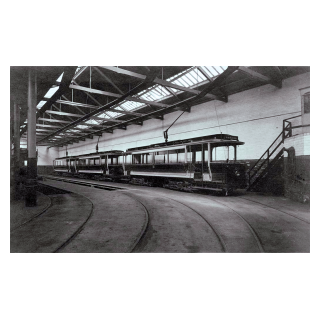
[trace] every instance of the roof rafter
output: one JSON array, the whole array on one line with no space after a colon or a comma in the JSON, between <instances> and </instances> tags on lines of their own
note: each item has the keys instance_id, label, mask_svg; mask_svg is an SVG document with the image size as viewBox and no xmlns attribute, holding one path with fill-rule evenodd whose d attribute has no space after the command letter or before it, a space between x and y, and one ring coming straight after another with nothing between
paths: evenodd
<instances>
[{"instance_id":1,"label":"roof rafter","mask_svg":"<svg viewBox=\"0 0 320 320\"><path fill-rule=\"evenodd\" d=\"M240 71L257 79L270 84L279 88L282 88L282 82L280 78L280 80L275 78L270 78L259 73L246 67L239 66L239 71Z\"/></svg>"},{"instance_id":2,"label":"roof rafter","mask_svg":"<svg viewBox=\"0 0 320 320\"><path fill-rule=\"evenodd\" d=\"M195 95L199 94L201 91L178 85L168 81L157 78L155 78L154 82L155 84L159 84L163 86L173 88L177 90L184 91L186 91ZM128 75L137 78L144 80L146 76L133 72L123 69L114 67L104 66L100 66L98 67L102 68L115 72ZM206 97L207 98L218 100L221 100L221 97L208 93L207 92Z\"/></svg>"},{"instance_id":3,"label":"roof rafter","mask_svg":"<svg viewBox=\"0 0 320 320\"><path fill-rule=\"evenodd\" d=\"M201 91L197 95L178 102L163 109L154 111L136 118L130 119L125 121L121 124L116 124L109 127L109 129L114 129L121 128L125 125L133 122L142 121L155 116L164 116L160 113L164 111L164 109L169 110L173 110L177 108L183 107L204 97L209 92L215 88L220 86L232 73L238 69L238 67L228 67L228 69L217 77L213 82L209 84ZM97 131L102 133L106 129L102 129ZM54 144L49 147L56 146ZM116 104L118 101L113 102Z\"/></svg>"}]
</instances>

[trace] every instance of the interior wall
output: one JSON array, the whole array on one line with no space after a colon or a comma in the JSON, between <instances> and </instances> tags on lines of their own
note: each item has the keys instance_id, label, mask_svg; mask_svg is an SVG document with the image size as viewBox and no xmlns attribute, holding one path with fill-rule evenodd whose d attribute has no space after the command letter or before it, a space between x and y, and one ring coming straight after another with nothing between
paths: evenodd
<instances>
[{"instance_id":1,"label":"interior wall","mask_svg":"<svg viewBox=\"0 0 320 320\"><path fill-rule=\"evenodd\" d=\"M225 133L238 136L240 141L246 142L244 146L240 146L238 150L238 159L258 159L282 130L282 120L297 115L301 114L301 99L299 89L310 86L310 72L283 80L283 87L280 89L268 84L260 87L231 95L228 103L217 101L211 101L191 108L190 114L185 112L169 130L169 141L214 134ZM114 150L125 150L129 148L157 143L164 142L163 133L182 112L178 111L164 116L164 121L155 119L144 121L143 126L131 125L125 130L115 130L113 134L104 133L99 142L99 151ZM98 136L83 142L68 145L68 155L76 155L95 152ZM59 148L59 157L66 156L66 147Z\"/></svg>"},{"instance_id":2,"label":"interior wall","mask_svg":"<svg viewBox=\"0 0 320 320\"><path fill-rule=\"evenodd\" d=\"M38 163L37 161L38 166L51 165L52 167L53 161L54 159L58 157L59 157L59 149L54 147L49 149L45 146L37 146L38 154Z\"/></svg>"}]
</instances>

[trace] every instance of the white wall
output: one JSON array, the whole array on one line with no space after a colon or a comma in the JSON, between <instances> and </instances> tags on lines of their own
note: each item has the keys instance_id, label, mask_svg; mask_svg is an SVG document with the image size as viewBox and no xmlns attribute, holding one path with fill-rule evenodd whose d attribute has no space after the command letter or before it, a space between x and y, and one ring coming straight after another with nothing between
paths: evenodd
<instances>
[{"instance_id":1,"label":"white wall","mask_svg":"<svg viewBox=\"0 0 320 320\"><path fill-rule=\"evenodd\" d=\"M38 166L45 165L52 165L55 158L59 157L59 152L58 148L54 148L54 147L49 149L45 146L37 146L38 154L38 160L37 164Z\"/></svg>"},{"instance_id":2,"label":"white wall","mask_svg":"<svg viewBox=\"0 0 320 320\"><path fill-rule=\"evenodd\" d=\"M184 113L169 130L169 141L220 133L226 133L239 136L239 140L245 142L244 146L238 148L238 159L258 159L282 130L282 120L301 113L301 101L299 89L310 86L310 72L283 81L283 87L279 89L271 85L266 85L229 96L229 102L211 101L191 108L191 113ZM164 116L164 121L154 119L145 121L142 126L131 125L125 130L115 130L113 134L104 133L99 142L99 152L112 149L123 150L134 147L164 142L163 133L182 112L178 111ZM98 137L89 140L68 146L68 155L75 155L94 152ZM59 149L59 156L65 156L65 147Z\"/></svg>"}]
</instances>

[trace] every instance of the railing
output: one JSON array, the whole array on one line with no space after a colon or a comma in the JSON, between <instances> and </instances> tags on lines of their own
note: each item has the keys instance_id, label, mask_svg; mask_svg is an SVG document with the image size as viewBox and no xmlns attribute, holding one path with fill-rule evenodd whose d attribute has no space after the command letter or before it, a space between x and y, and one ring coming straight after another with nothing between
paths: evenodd
<instances>
[{"instance_id":1,"label":"railing","mask_svg":"<svg viewBox=\"0 0 320 320\"><path fill-rule=\"evenodd\" d=\"M292 121L288 121L289 119L293 119L301 117L302 115L291 117L283 120L283 129L282 131L268 148L259 159L248 172L249 178L249 189L261 178L267 174L262 174L268 172L270 168L271 158L274 154L284 142L285 138L292 137L293 129L301 128L310 126L310 124L304 125L292 125ZM274 158L275 161L279 159L283 152L283 147L278 154Z\"/></svg>"},{"instance_id":2,"label":"railing","mask_svg":"<svg viewBox=\"0 0 320 320\"><path fill-rule=\"evenodd\" d=\"M294 119L302 116L303 115L299 115L297 116L291 117L283 120L283 132L282 130L283 137L283 141L284 141L286 137L292 137L293 128L294 129L306 127L310 127L310 124L302 125L303 124L297 125L292 126L292 121L287 121L290 119ZM288 136L286 136L286 131L288 131Z\"/></svg>"}]
</instances>

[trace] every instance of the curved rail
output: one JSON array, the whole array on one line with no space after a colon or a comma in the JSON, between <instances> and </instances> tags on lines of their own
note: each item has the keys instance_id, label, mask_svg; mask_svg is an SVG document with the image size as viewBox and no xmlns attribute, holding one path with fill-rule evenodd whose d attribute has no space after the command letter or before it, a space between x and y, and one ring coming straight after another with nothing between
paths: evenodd
<instances>
[{"instance_id":1,"label":"curved rail","mask_svg":"<svg viewBox=\"0 0 320 320\"><path fill-rule=\"evenodd\" d=\"M161 195L162 197L167 198L174 201L179 203L185 206L190 209L196 213L207 223L219 240L221 246L224 252L228 252L226 243L224 241L221 236L217 231L205 217L200 213L191 207L175 199L165 196Z\"/></svg>"},{"instance_id":2,"label":"curved rail","mask_svg":"<svg viewBox=\"0 0 320 320\"><path fill-rule=\"evenodd\" d=\"M139 235L132 246L128 252L132 253L137 247L144 237L147 231L149 224L150 219L149 216L149 212L146 206L139 200L135 197L130 194L124 193L124 194L140 203L143 206L146 216L145 222L143 227Z\"/></svg>"},{"instance_id":3,"label":"curved rail","mask_svg":"<svg viewBox=\"0 0 320 320\"><path fill-rule=\"evenodd\" d=\"M85 224L87 223L92 216L93 214L93 208L94 206L91 200L87 197L81 194L81 196L82 196L89 200L91 204L91 210L89 215L87 218L73 234L63 243L55 250L54 249L53 253L56 253L66 247L84 228ZM73 192L74 193L78 194L79 193Z\"/></svg>"},{"instance_id":4,"label":"curved rail","mask_svg":"<svg viewBox=\"0 0 320 320\"><path fill-rule=\"evenodd\" d=\"M288 215L299 220L304 222L308 224L310 224L310 222L304 219L300 218L296 216L286 212L273 207L263 203L256 201L246 198L242 197L238 197L241 199L245 199L245 200L257 203L267 207L271 208L280 212Z\"/></svg>"},{"instance_id":5,"label":"curved rail","mask_svg":"<svg viewBox=\"0 0 320 320\"><path fill-rule=\"evenodd\" d=\"M205 196L208 198L209 198L214 201L218 203L223 205L231 210L238 216L242 219L249 229L251 233L255 239L259 248L260 252L264 253L266 251L264 251L262 243L258 235L255 231L254 229L248 221L239 213L232 208L225 204L211 197Z\"/></svg>"}]
</instances>

